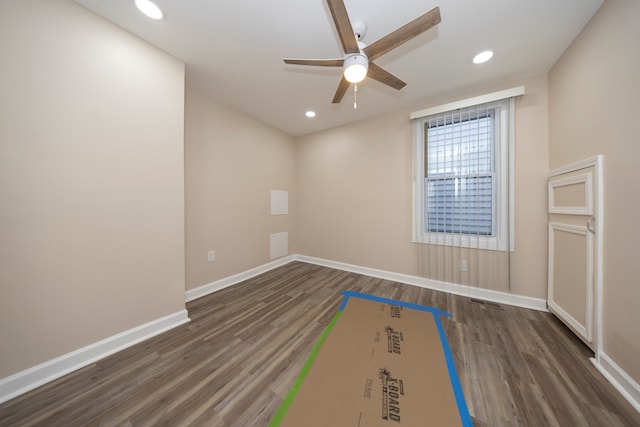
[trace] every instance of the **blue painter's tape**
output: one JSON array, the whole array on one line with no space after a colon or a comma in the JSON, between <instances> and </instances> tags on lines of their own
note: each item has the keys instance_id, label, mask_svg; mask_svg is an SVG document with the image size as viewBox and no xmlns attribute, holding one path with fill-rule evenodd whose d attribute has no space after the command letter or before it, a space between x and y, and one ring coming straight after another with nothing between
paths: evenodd
<instances>
[{"instance_id":1,"label":"blue painter's tape","mask_svg":"<svg viewBox=\"0 0 640 427\"><path fill-rule=\"evenodd\" d=\"M463 427L473 427L473 425L459 380L452 355L445 333L444 328L438 316L434 314L434 318L439 334L447 365L450 379Z\"/></svg>"},{"instance_id":2,"label":"blue painter's tape","mask_svg":"<svg viewBox=\"0 0 640 427\"><path fill-rule=\"evenodd\" d=\"M345 297L338 310L339 311L343 311L350 297L349 292L351 291L342 291L341 294L345 296Z\"/></svg>"},{"instance_id":3,"label":"blue painter's tape","mask_svg":"<svg viewBox=\"0 0 640 427\"><path fill-rule=\"evenodd\" d=\"M355 297L368 300L399 306L432 313L435 315L442 315L446 316L451 317L451 314L433 307L425 306L417 304L370 295L352 291L341 291L341 294L347 297L343 302L340 308L340 310L344 309L349 297Z\"/></svg>"}]
</instances>

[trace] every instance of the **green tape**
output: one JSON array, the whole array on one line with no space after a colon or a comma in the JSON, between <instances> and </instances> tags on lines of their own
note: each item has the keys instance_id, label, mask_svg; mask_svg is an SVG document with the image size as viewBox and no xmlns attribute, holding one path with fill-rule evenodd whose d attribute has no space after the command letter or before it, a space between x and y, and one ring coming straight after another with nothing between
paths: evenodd
<instances>
[{"instance_id":1,"label":"green tape","mask_svg":"<svg viewBox=\"0 0 640 427\"><path fill-rule=\"evenodd\" d=\"M284 418L294 399L307 376L324 342L342 313L342 311L338 311L327 326L314 346L300 373L280 406L269 424L269 427L278 427Z\"/></svg>"}]
</instances>

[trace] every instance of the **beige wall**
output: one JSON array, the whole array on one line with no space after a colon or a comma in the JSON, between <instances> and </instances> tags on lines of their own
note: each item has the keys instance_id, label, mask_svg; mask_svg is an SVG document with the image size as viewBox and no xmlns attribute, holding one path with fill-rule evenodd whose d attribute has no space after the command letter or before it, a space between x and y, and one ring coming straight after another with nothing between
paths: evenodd
<instances>
[{"instance_id":1,"label":"beige wall","mask_svg":"<svg viewBox=\"0 0 640 427\"><path fill-rule=\"evenodd\" d=\"M550 168L555 168L600 154L603 154L604 200L603 336L603 351L636 381L640 383L640 312L637 306L640 301L640 281L638 273L638 243L640 239L640 226L637 219L640 208L640 175L638 171L640 123L639 115L640 84L638 78L640 74L640 2L628 0L607 0L591 21L549 72L550 150Z\"/></svg>"},{"instance_id":2,"label":"beige wall","mask_svg":"<svg viewBox=\"0 0 640 427\"><path fill-rule=\"evenodd\" d=\"M297 142L298 220L298 245L300 254L363 266L410 274L416 272L417 255L411 243L412 128L408 118L408 112L401 112L298 138Z\"/></svg>"},{"instance_id":3,"label":"beige wall","mask_svg":"<svg viewBox=\"0 0 640 427\"><path fill-rule=\"evenodd\" d=\"M421 258L425 256L424 247L412 243L412 128L408 110L302 137L297 139L298 215L298 247L301 254L404 274L433 276ZM516 201L516 249L511 258L511 291L517 294L541 298L546 298L546 176L548 168L547 89L546 75L452 98L438 100L412 109L417 110L467 97L524 84L528 93L516 100ZM495 277L482 271L487 259L485 253L469 259L469 271L484 277L474 284L468 277L446 276L445 280L487 288L496 288ZM491 260L497 266L505 265L501 259Z\"/></svg>"},{"instance_id":4,"label":"beige wall","mask_svg":"<svg viewBox=\"0 0 640 427\"><path fill-rule=\"evenodd\" d=\"M245 115L213 101L187 85L185 120L186 248L187 289L193 289L270 262L269 244L271 233L289 232L289 254L296 253L296 209L295 148L293 138ZM273 216L270 212L270 190L288 191L290 214ZM215 262L207 262L208 250L215 250Z\"/></svg>"},{"instance_id":5,"label":"beige wall","mask_svg":"<svg viewBox=\"0 0 640 427\"><path fill-rule=\"evenodd\" d=\"M184 310L183 126L184 64L69 1L1 1L0 7L0 168L0 374L2 378L142 324Z\"/></svg>"}]
</instances>

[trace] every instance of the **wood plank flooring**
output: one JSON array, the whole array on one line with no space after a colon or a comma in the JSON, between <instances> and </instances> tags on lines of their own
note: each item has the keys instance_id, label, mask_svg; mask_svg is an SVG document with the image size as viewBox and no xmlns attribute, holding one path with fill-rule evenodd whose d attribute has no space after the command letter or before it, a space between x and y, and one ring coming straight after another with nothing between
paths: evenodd
<instances>
[{"instance_id":1,"label":"wood plank flooring","mask_svg":"<svg viewBox=\"0 0 640 427\"><path fill-rule=\"evenodd\" d=\"M242 283L196 300L187 305L191 322L139 344L0 405L0 426L266 426L301 369L315 341L336 311L342 299L340 290L351 290L436 307L454 315L443 322L470 412L476 426L640 426L640 414L633 409L589 362L590 351L550 314L503 305L475 302L466 298L309 264L294 262Z\"/></svg>"}]
</instances>

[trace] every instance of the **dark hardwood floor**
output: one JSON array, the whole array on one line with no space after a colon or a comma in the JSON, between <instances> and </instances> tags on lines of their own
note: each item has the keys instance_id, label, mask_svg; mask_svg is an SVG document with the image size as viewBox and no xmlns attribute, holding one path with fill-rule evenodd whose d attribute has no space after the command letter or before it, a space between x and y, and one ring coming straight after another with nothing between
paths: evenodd
<instances>
[{"instance_id":1,"label":"dark hardwood floor","mask_svg":"<svg viewBox=\"0 0 640 427\"><path fill-rule=\"evenodd\" d=\"M295 262L187 304L191 322L121 352L0 405L0 426L266 426L302 367L315 341L336 311L342 299L340 290L352 290L439 308L454 315L443 321L468 406L476 426L640 426L640 414L633 409L589 362L590 351L550 314L503 305L475 302L466 298L309 264Z\"/></svg>"}]
</instances>

